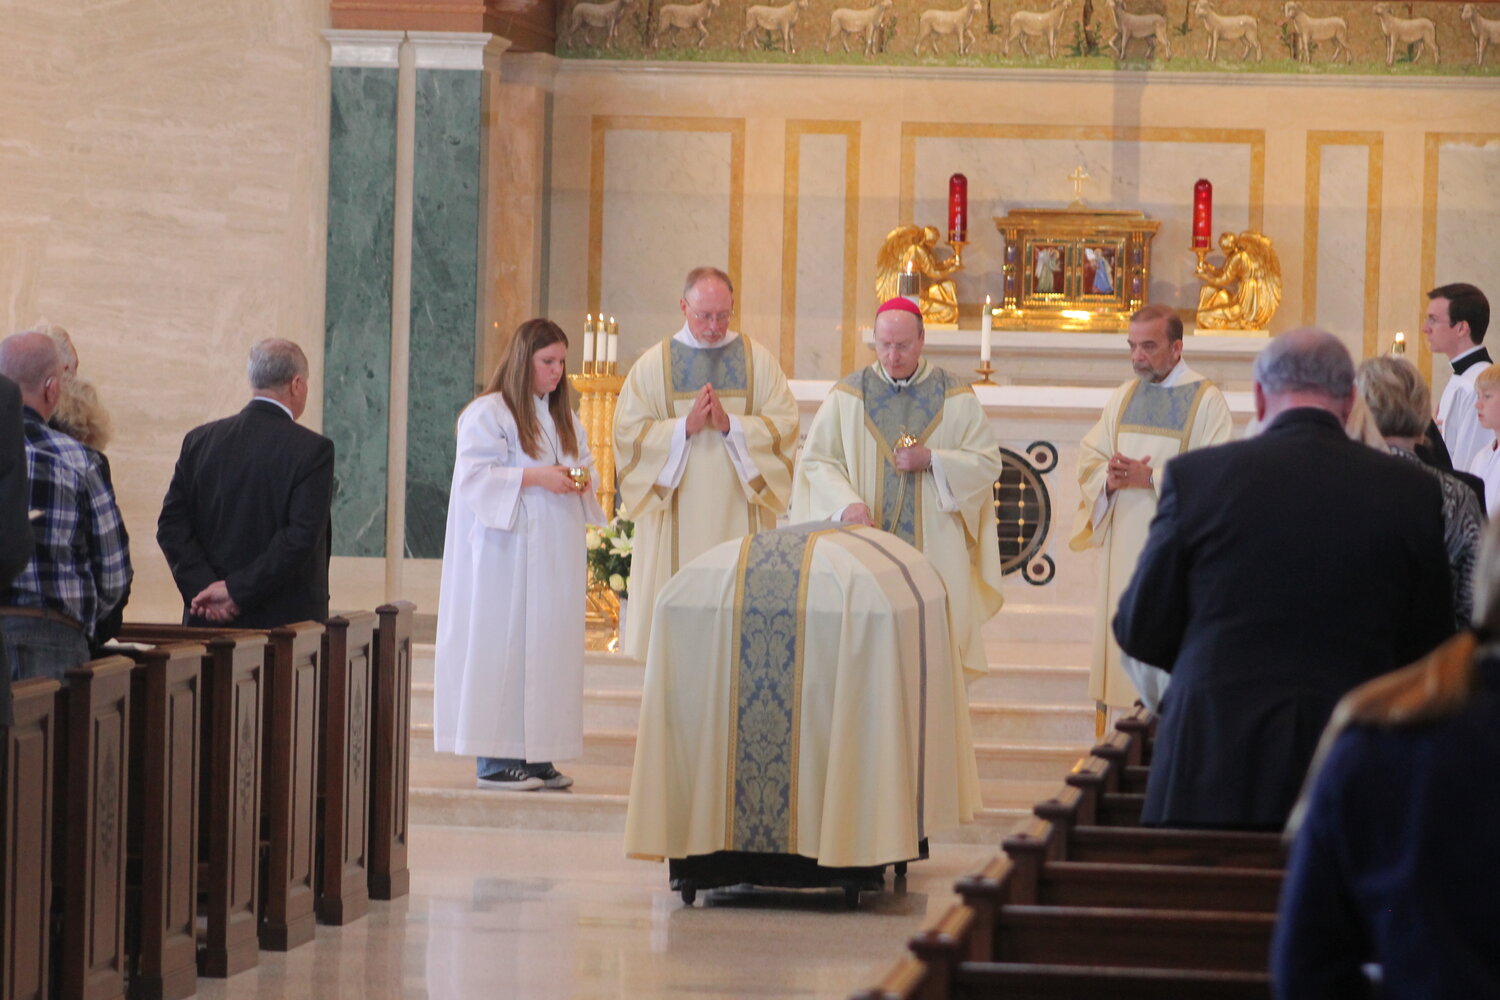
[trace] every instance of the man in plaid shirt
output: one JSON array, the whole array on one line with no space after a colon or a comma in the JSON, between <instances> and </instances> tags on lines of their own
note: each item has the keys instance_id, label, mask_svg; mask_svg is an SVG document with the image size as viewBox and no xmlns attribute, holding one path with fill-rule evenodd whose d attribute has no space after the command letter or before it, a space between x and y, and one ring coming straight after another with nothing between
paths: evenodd
<instances>
[{"instance_id":1,"label":"man in plaid shirt","mask_svg":"<svg viewBox=\"0 0 1500 1000\"><path fill-rule=\"evenodd\" d=\"M14 380L21 389L35 546L31 560L8 588L0 592L0 630L9 651L13 678L50 677L61 679L64 671L87 661L95 627L122 599L132 574L123 526L113 493L102 477L99 454L47 425L60 400L63 360L54 342L43 332L25 332L0 340L0 373Z\"/></svg>"}]
</instances>

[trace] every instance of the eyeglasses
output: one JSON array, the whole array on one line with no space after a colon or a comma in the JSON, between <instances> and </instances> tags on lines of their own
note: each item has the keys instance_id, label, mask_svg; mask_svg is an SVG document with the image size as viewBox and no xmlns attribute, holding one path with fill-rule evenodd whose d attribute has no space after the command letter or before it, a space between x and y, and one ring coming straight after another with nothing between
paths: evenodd
<instances>
[{"instance_id":1,"label":"eyeglasses","mask_svg":"<svg viewBox=\"0 0 1500 1000\"><path fill-rule=\"evenodd\" d=\"M714 313L702 312L695 310L689 310L689 315L694 319L700 322L706 323L713 322L721 324L727 324L730 320L732 316L732 312L722 312Z\"/></svg>"}]
</instances>

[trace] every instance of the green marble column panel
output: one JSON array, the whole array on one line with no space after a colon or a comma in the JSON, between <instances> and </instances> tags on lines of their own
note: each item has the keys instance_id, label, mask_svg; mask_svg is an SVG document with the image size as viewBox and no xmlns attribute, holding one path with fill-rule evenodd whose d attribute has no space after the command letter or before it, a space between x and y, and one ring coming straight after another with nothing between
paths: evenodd
<instances>
[{"instance_id":1,"label":"green marble column panel","mask_svg":"<svg viewBox=\"0 0 1500 1000\"><path fill-rule=\"evenodd\" d=\"M455 456L455 426L458 415L472 397L475 383L481 152L481 72L477 70L418 69L416 76L416 114L412 270L405 552L413 558L439 558L442 554L447 504Z\"/></svg>"},{"instance_id":2,"label":"green marble column panel","mask_svg":"<svg viewBox=\"0 0 1500 1000\"><path fill-rule=\"evenodd\" d=\"M336 452L336 489L332 514L334 556L382 557L385 553L388 432L397 88L397 69L337 66L331 70L331 94L324 374L324 433L334 441Z\"/></svg>"}]
</instances>

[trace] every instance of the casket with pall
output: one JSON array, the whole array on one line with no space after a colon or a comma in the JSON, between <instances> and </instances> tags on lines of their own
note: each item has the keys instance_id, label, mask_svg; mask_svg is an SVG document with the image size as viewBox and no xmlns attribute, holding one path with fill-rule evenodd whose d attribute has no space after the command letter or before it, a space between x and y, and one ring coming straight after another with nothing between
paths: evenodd
<instances>
[{"instance_id":1,"label":"casket with pall","mask_svg":"<svg viewBox=\"0 0 1500 1000\"><path fill-rule=\"evenodd\" d=\"M681 859L724 852L793 856L827 867L879 866L915 858L927 834L971 820L981 801L964 684L941 577L916 548L880 530L824 522L765 532L718 546L681 569L659 595L653 622L626 826L626 848L633 857Z\"/></svg>"}]
</instances>

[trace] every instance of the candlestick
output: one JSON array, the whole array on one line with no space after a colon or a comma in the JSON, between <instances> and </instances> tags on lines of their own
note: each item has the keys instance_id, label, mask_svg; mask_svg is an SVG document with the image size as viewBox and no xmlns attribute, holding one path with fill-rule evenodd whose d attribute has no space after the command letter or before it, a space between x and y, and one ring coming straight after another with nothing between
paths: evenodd
<instances>
[{"instance_id":1,"label":"candlestick","mask_svg":"<svg viewBox=\"0 0 1500 1000\"><path fill-rule=\"evenodd\" d=\"M980 341L980 361L987 365L991 358L992 336L992 325L993 321L991 297L987 295L985 301L981 322Z\"/></svg>"},{"instance_id":2,"label":"candlestick","mask_svg":"<svg viewBox=\"0 0 1500 1000\"><path fill-rule=\"evenodd\" d=\"M1398 331L1395 335L1391 350L1392 355L1404 355L1406 352L1406 340L1404 332Z\"/></svg>"},{"instance_id":3,"label":"candlestick","mask_svg":"<svg viewBox=\"0 0 1500 1000\"><path fill-rule=\"evenodd\" d=\"M972 384L979 385L994 385L989 376L995 372L989 361L985 359L975 370L980 377Z\"/></svg>"},{"instance_id":4,"label":"candlestick","mask_svg":"<svg viewBox=\"0 0 1500 1000\"><path fill-rule=\"evenodd\" d=\"M586 314L586 321L582 338L583 364L583 369L585 373L591 372L595 359L595 346L592 314Z\"/></svg>"},{"instance_id":5,"label":"candlestick","mask_svg":"<svg viewBox=\"0 0 1500 1000\"><path fill-rule=\"evenodd\" d=\"M1210 247L1212 228L1212 183L1206 179L1199 179L1194 186L1193 224L1192 245L1193 249Z\"/></svg>"},{"instance_id":6,"label":"candlestick","mask_svg":"<svg viewBox=\"0 0 1500 1000\"><path fill-rule=\"evenodd\" d=\"M913 272L913 261L907 260L904 269L898 276L898 294L911 299L914 303L918 301L920 294L917 275Z\"/></svg>"},{"instance_id":7,"label":"candlestick","mask_svg":"<svg viewBox=\"0 0 1500 1000\"><path fill-rule=\"evenodd\" d=\"M618 347L618 327L615 319L612 315L608 322L605 353L606 372L613 374L616 370Z\"/></svg>"},{"instance_id":8,"label":"candlestick","mask_svg":"<svg viewBox=\"0 0 1500 1000\"><path fill-rule=\"evenodd\" d=\"M949 243L967 242L967 179L963 173L955 173L950 177L949 190Z\"/></svg>"}]
</instances>

